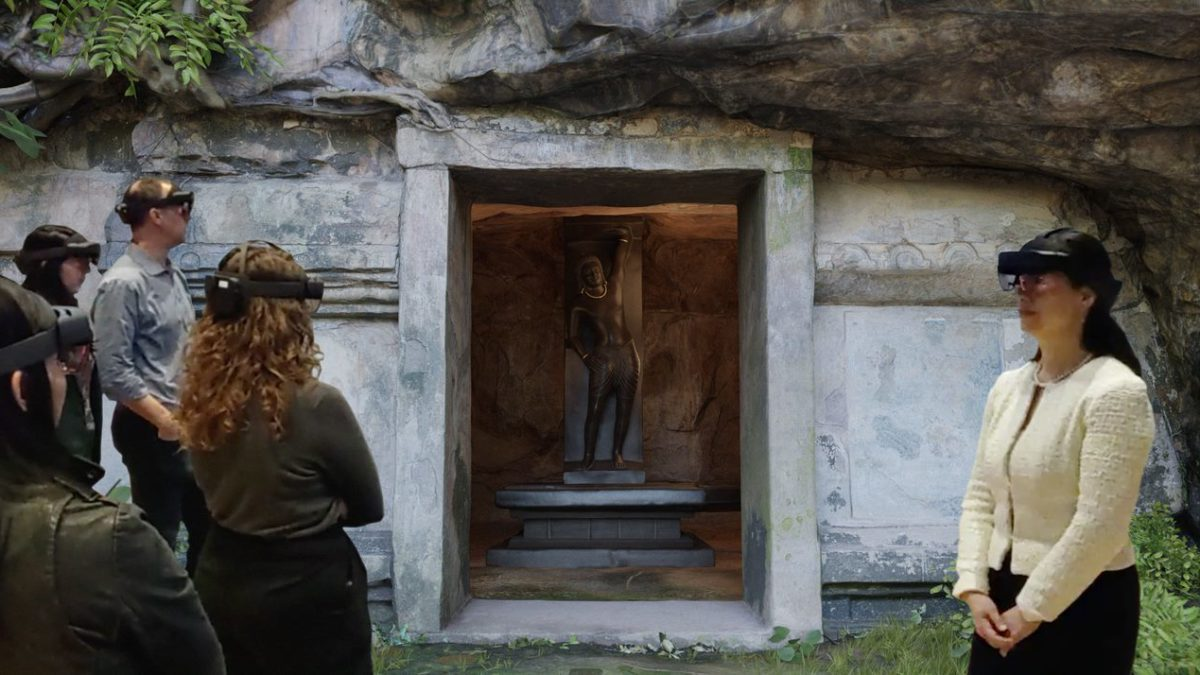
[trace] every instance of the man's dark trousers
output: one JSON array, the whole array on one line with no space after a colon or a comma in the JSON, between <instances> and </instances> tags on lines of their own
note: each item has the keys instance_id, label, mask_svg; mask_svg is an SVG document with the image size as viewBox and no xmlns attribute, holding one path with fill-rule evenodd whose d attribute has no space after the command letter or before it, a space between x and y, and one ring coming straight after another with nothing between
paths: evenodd
<instances>
[{"instance_id":1,"label":"man's dark trousers","mask_svg":"<svg viewBox=\"0 0 1200 675\"><path fill-rule=\"evenodd\" d=\"M112 428L113 441L129 473L133 503L144 511L147 519L174 551L181 520L189 532L186 568L189 575L193 575L209 526L210 518L203 495L196 484L186 452L181 451L178 442L160 440L156 427L122 405L118 405L113 415Z\"/></svg>"}]
</instances>

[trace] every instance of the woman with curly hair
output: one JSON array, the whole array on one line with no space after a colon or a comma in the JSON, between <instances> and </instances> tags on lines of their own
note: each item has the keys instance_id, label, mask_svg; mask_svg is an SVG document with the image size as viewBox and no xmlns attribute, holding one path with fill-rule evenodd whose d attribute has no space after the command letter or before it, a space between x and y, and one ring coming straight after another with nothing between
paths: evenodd
<instances>
[{"instance_id":1,"label":"woman with curly hair","mask_svg":"<svg viewBox=\"0 0 1200 675\"><path fill-rule=\"evenodd\" d=\"M223 645L228 672L234 675L280 673L371 673L370 624L367 611L365 570L358 553L342 528L377 522L383 518L382 496L375 466L354 414L339 390L316 379L320 356L308 307L302 298L259 297L249 288L258 282L305 282L305 271L282 248L259 244L239 246L221 261L217 279L230 279L245 292L233 314L218 309L210 291L208 307L194 329L185 358L185 373L179 415L183 445L191 451L196 477L215 521L197 567L196 586Z\"/></svg>"}]
</instances>

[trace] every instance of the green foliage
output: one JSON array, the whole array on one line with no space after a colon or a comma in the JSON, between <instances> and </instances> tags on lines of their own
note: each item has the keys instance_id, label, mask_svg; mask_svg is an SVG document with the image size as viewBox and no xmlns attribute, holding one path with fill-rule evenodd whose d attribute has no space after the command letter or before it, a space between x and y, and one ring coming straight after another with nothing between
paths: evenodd
<instances>
[{"instance_id":1,"label":"green foliage","mask_svg":"<svg viewBox=\"0 0 1200 675\"><path fill-rule=\"evenodd\" d=\"M1167 505L1157 503L1149 512L1135 516L1129 533L1135 546L1137 565L1142 585L1141 613L1135 672L1139 675L1166 673L1200 673L1200 607L1187 607L1187 598L1200 600L1200 552L1181 536ZM951 656L962 664L969 653L974 627L969 611L964 607L948 617L940 624L952 633L949 646ZM930 589L932 594L951 597L952 572L947 570L944 582Z\"/></svg>"},{"instance_id":2,"label":"green foliage","mask_svg":"<svg viewBox=\"0 0 1200 675\"><path fill-rule=\"evenodd\" d=\"M246 16L251 10L248 0L198 0L196 16L191 16L177 11L170 0L37 0L33 28L38 33L37 43L53 56L59 54L72 36L81 38L82 46L72 65L72 70L82 64L109 77L121 73L129 82L126 95L135 94L134 85L138 79L135 64L140 54L149 50L172 65L181 83L186 87L198 80L200 71L210 67L214 53L224 53L235 59L245 69L252 72L255 63L253 50L263 48L253 40ZM4 0L9 10L15 13L19 5L32 4L32 0ZM167 46L165 59L161 46Z\"/></svg>"},{"instance_id":3,"label":"green foliage","mask_svg":"<svg viewBox=\"0 0 1200 675\"><path fill-rule=\"evenodd\" d=\"M802 637L789 640L775 651L778 661L790 663L799 657L802 662L812 655L823 640L823 636L820 630L811 630ZM784 626L776 626L769 641L773 643L780 643L785 641L790 633L790 629Z\"/></svg>"},{"instance_id":4,"label":"green foliage","mask_svg":"<svg viewBox=\"0 0 1200 675\"><path fill-rule=\"evenodd\" d=\"M878 673L924 675L960 675L966 671L967 660L952 656L952 647L958 638L953 624L940 620L927 620L915 625L911 620L888 622L877 626L858 638L846 641L838 647L855 650L858 665L842 672L861 673ZM838 672L831 667L830 672Z\"/></svg>"},{"instance_id":5,"label":"green foliage","mask_svg":"<svg viewBox=\"0 0 1200 675\"><path fill-rule=\"evenodd\" d=\"M13 142L22 152L31 157L36 158L41 150L41 145L38 139L44 137L43 133L25 124L14 114L7 110L3 110L0 122L0 136ZM0 166L0 171L6 170L4 166Z\"/></svg>"},{"instance_id":6,"label":"green foliage","mask_svg":"<svg viewBox=\"0 0 1200 675\"><path fill-rule=\"evenodd\" d=\"M1141 579L1155 582L1164 590L1184 597L1200 598L1200 551L1188 543L1178 531L1170 511L1166 504L1154 504L1149 512L1135 515L1129 532L1136 551L1136 562Z\"/></svg>"},{"instance_id":7,"label":"green foliage","mask_svg":"<svg viewBox=\"0 0 1200 675\"><path fill-rule=\"evenodd\" d=\"M414 647L423 643L427 640L424 635L413 635L409 632L407 624L387 630L380 626L372 624L372 652L373 672L377 675L394 672L403 672L412 659Z\"/></svg>"},{"instance_id":8,"label":"green foliage","mask_svg":"<svg viewBox=\"0 0 1200 675\"><path fill-rule=\"evenodd\" d=\"M1141 606L1135 675L1156 675L1162 673L1200 673L1200 607L1188 607L1184 599L1168 591L1156 581L1149 579L1142 579Z\"/></svg>"},{"instance_id":9,"label":"green foliage","mask_svg":"<svg viewBox=\"0 0 1200 675\"><path fill-rule=\"evenodd\" d=\"M974 633L974 620L964 603L958 603L959 609L943 618L942 621L953 634L948 650L951 657L964 662L969 654ZM930 592L934 595L942 595L947 598L956 600L952 594L953 584L953 568L947 568L944 572L943 583L933 587Z\"/></svg>"}]
</instances>

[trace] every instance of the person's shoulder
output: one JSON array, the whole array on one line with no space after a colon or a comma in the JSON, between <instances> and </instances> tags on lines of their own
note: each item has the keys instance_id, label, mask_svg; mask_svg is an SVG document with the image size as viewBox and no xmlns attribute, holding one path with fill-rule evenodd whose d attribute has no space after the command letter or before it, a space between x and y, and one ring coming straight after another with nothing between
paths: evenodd
<instances>
[{"instance_id":1,"label":"person's shoulder","mask_svg":"<svg viewBox=\"0 0 1200 675\"><path fill-rule=\"evenodd\" d=\"M62 510L56 534L59 550L63 555L63 563L94 573L110 569L114 562L115 546L123 505L94 493L90 494L63 484L62 489L69 495Z\"/></svg>"},{"instance_id":2,"label":"person's shoulder","mask_svg":"<svg viewBox=\"0 0 1200 675\"><path fill-rule=\"evenodd\" d=\"M96 527L105 522L111 523L108 527L115 527L117 519L123 510L137 509L130 504L116 501L101 494L89 487L83 486L72 481L56 479L57 487L69 496L64 511L64 518L70 517L82 523L87 522L93 523Z\"/></svg>"},{"instance_id":3,"label":"person's shoulder","mask_svg":"<svg viewBox=\"0 0 1200 675\"><path fill-rule=\"evenodd\" d=\"M310 423L324 424L331 418L345 419L354 415L349 403L340 389L330 384L314 379L300 386L297 395L302 414L307 411L313 414Z\"/></svg>"},{"instance_id":4,"label":"person's shoulder","mask_svg":"<svg viewBox=\"0 0 1200 675\"><path fill-rule=\"evenodd\" d=\"M1095 359L1094 371L1087 388L1087 397L1093 400L1100 397L1109 396L1146 398L1147 394L1147 387L1145 381L1128 366L1118 359L1110 356L1102 356Z\"/></svg>"},{"instance_id":5,"label":"person's shoulder","mask_svg":"<svg viewBox=\"0 0 1200 675\"><path fill-rule=\"evenodd\" d=\"M1018 383L1028 379L1030 376L1030 371L1037 366L1034 362L1030 361L1025 363L1018 367L1003 371L997 378L993 386L993 392L1006 392L1012 390Z\"/></svg>"},{"instance_id":6,"label":"person's shoulder","mask_svg":"<svg viewBox=\"0 0 1200 675\"><path fill-rule=\"evenodd\" d=\"M115 504L113 516L112 537L112 547L115 553L117 573L124 580L135 583L144 581L158 572L153 572L159 565L165 564L174 557L171 549L162 537L147 519L143 511L137 506L130 503Z\"/></svg>"},{"instance_id":7,"label":"person's shoulder","mask_svg":"<svg viewBox=\"0 0 1200 675\"><path fill-rule=\"evenodd\" d=\"M298 398L314 409L332 405L340 405L345 403L345 398L341 390L334 386L314 378L299 387L297 394Z\"/></svg>"},{"instance_id":8,"label":"person's shoulder","mask_svg":"<svg viewBox=\"0 0 1200 675\"><path fill-rule=\"evenodd\" d=\"M100 289L104 289L122 286L140 286L143 282L142 268L125 253L117 259L103 275L100 285Z\"/></svg>"}]
</instances>

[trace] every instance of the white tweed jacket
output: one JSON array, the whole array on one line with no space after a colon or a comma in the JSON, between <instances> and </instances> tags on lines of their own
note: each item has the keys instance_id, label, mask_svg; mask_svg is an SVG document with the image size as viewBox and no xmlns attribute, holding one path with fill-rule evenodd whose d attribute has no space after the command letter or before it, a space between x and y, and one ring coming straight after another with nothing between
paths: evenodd
<instances>
[{"instance_id":1,"label":"white tweed jacket","mask_svg":"<svg viewBox=\"0 0 1200 675\"><path fill-rule=\"evenodd\" d=\"M988 592L988 568L999 570L1008 551L1012 550L1011 573L1029 577L1016 603L1027 620L1054 621L1103 571L1124 569L1135 562L1128 531L1144 468L1153 439L1154 421L1144 382L1119 360L1099 356L1059 383L1047 385L1025 431L1019 431L1033 396L1036 362L1001 374L988 396L975 462L962 504L957 561L958 580L952 592L958 599L971 591Z\"/></svg>"}]
</instances>

